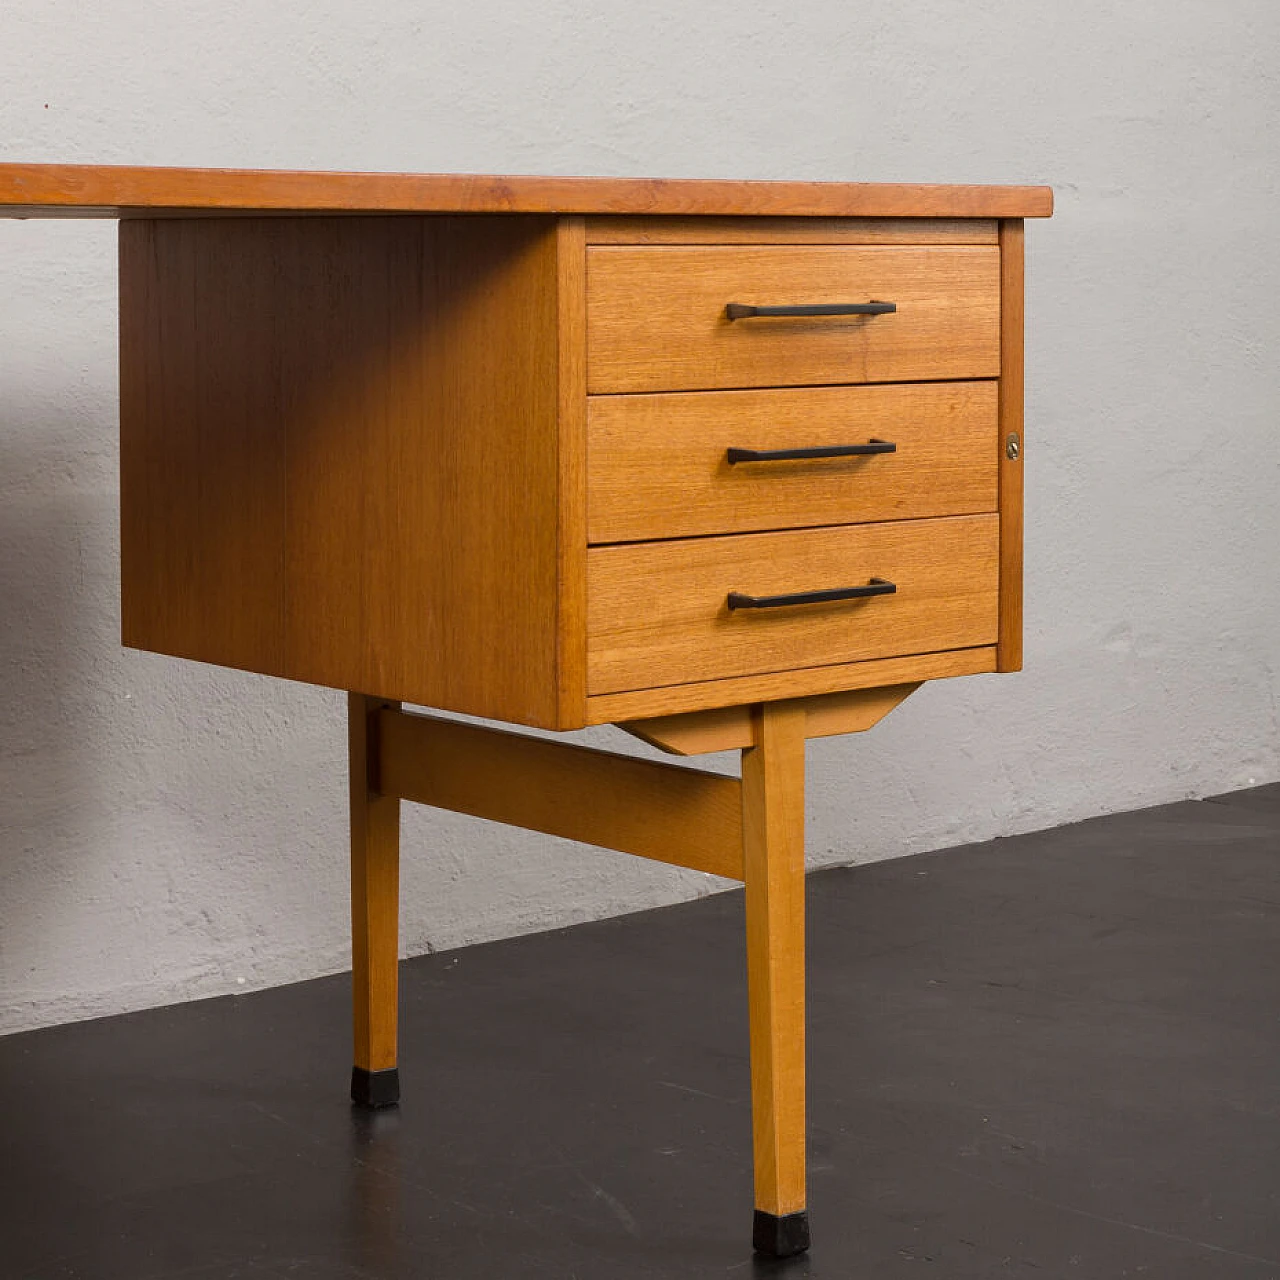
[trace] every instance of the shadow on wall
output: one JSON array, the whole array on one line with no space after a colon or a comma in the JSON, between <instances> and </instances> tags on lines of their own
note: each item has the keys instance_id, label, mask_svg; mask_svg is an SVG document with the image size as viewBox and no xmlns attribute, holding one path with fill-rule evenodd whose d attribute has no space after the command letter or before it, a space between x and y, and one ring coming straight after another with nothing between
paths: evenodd
<instances>
[{"instance_id":1,"label":"shadow on wall","mask_svg":"<svg viewBox=\"0 0 1280 1280\"><path fill-rule=\"evenodd\" d=\"M37 964L67 920L69 901L83 893L77 875L110 806L102 792L107 779L97 760L112 717L106 638L119 632L114 592L117 545L115 494L84 483L66 449L70 424L0 409L0 755L0 981L17 993L23 990L22 975ZM10 403L24 399L9 387Z\"/></svg>"},{"instance_id":2,"label":"shadow on wall","mask_svg":"<svg viewBox=\"0 0 1280 1280\"><path fill-rule=\"evenodd\" d=\"M113 408L44 410L52 389L7 379L0 415L0 995L0 1032L57 1022L304 976L340 967L346 954L341 823L341 735L330 694L126 649L120 643L118 509Z\"/></svg>"}]
</instances>

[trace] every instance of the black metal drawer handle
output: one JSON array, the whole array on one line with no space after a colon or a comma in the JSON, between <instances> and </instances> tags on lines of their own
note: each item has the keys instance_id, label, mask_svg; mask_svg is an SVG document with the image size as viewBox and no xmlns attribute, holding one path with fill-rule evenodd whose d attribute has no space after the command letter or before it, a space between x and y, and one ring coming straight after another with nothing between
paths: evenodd
<instances>
[{"instance_id":1,"label":"black metal drawer handle","mask_svg":"<svg viewBox=\"0 0 1280 1280\"><path fill-rule=\"evenodd\" d=\"M815 317L853 315L877 315L893 313L897 310L896 303L875 300L865 303L843 303L759 306L731 302L726 305L725 313L728 320L732 321L743 318L758 317Z\"/></svg>"},{"instance_id":2,"label":"black metal drawer handle","mask_svg":"<svg viewBox=\"0 0 1280 1280\"><path fill-rule=\"evenodd\" d=\"M897 590L896 583L873 577L866 585L783 595L758 597L731 591L726 598L729 610L748 609L765 609L807 604L826 603L884 595L895 594Z\"/></svg>"},{"instance_id":3,"label":"black metal drawer handle","mask_svg":"<svg viewBox=\"0 0 1280 1280\"><path fill-rule=\"evenodd\" d=\"M727 460L730 465L744 462L754 462L811 459L822 459L896 453L896 443L875 439L863 444L839 445L773 450L759 450L731 447L727 450Z\"/></svg>"}]
</instances>

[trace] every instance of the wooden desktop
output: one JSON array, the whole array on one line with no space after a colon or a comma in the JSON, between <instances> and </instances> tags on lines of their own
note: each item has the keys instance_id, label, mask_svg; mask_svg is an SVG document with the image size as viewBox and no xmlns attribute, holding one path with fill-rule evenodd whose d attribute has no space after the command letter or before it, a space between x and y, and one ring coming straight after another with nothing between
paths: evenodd
<instances>
[{"instance_id":1,"label":"wooden desktop","mask_svg":"<svg viewBox=\"0 0 1280 1280\"><path fill-rule=\"evenodd\" d=\"M745 882L756 1196L754 1246L776 1256L807 1248L804 1072L804 755L806 738L867 730L926 680L1021 667L1023 219L1051 214L1048 188L301 173L0 164L0 215L119 217L123 641L130 646L349 690L355 1100L369 1107L396 1103L399 802L429 804L730 877ZM402 702L555 731L613 722L674 755L741 750L741 779L403 710Z\"/></svg>"}]
</instances>

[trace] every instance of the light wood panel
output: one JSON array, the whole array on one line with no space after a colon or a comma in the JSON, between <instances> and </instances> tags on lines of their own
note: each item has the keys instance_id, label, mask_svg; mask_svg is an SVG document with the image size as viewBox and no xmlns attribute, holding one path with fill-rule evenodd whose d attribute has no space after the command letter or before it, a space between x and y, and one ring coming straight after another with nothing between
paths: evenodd
<instances>
[{"instance_id":1,"label":"light wood panel","mask_svg":"<svg viewBox=\"0 0 1280 1280\"><path fill-rule=\"evenodd\" d=\"M1023 418L1024 384L1023 331L1024 323L1024 230L1022 221L1010 219L1000 223L1001 282L1001 316L1000 441L998 449L1000 516L1000 625L998 647L998 667L1002 672L1022 669L1023 591L1023 488L1025 443ZM1011 437L1018 439L1017 457L1010 458L1008 444Z\"/></svg>"},{"instance_id":2,"label":"light wood panel","mask_svg":"<svg viewBox=\"0 0 1280 1280\"><path fill-rule=\"evenodd\" d=\"M868 247L819 246L623 247L588 247L588 387L592 393L610 393L995 377L999 372L999 250L986 246ZM883 301L896 303L896 313L858 316L727 319L726 304L807 305Z\"/></svg>"},{"instance_id":3,"label":"light wood panel","mask_svg":"<svg viewBox=\"0 0 1280 1280\"><path fill-rule=\"evenodd\" d=\"M617 726L642 741L670 754L688 756L745 748L752 744L751 707L747 705L715 707L700 711L619 722Z\"/></svg>"},{"instance_id":4,"label":"light wood panel","mask_svg":"<svg viewBox=\"0 0 1280 1280\"><path fill-rule=\"evenodd\" d=\"M805 700L805 734L808 739L865 731L875 725L921 687L919 682L864 690L850 690L827 696Z\"/></svg>"},{"instance_id":5,"label":"light wood panel","mask_svg":"<svg viewBox=\"0 0 1280 1280\"><path fill-rule=\"evenodd\" d=\"M586 320L584 219L566 216L557 222L558 472L557 516L559 595L557 630L557 688L559 725L576 726L585 723L586 691L586 567L587 521Z\"/></svg>"},{"instance_id":6,"label":"light wood panel","mask_svg":"<svg viewBox=\"0 0 1280 1280\"><path fill-rule=\"evenodd\" d=\"M804 710L794 705L768 704L755 710L754 744L742 758L742 797L754 1163L756 1208L779 1217L805 1209L805 934L804 829L805 761Z\"/></svg>"},{"instance_id":7,"label":"light wood panel","mask_svg":"<svg viewBox=\"0 0 1280 1280\"><path fill-rule=\"evenodd\" d=\"M998 521L994 514L808 530L599 547L588 553L588 689L598 694L995 643L997 633ZM897 584L896 594L829 604L731 611L725 602L728 592L767 596L858 586L876 577Z\"/></svg>"},{"instance_id":8,"label":"light wood panel","mask_svg":"<svg viewBox=\"0 0 1280 1280\"><path fill-rule=\"evenodd\" d=\"M82 215L112 217L136 211L152 214L195 210L351 212L464 213L828 216L984 218L1050 216L1053 196L1049 187L567 177L328 172L0 163L0 215L39 216L53 209L73 210Z\"/></svg>"},{"instance_id":9,"label":"light wood panel","mask_svg":"<svg viewBox=\"0 0 1280 1280\"><path fill-rule=\"evenodd\" d=\"M738 705L676 715L621 722L618 726L644 741L671 754L685 756L751 747L754 741L754 711L750 705ZM804 731L806 739L865 731L877 723L920 687L919 682L881 688L855 690L794 700L805 714Z\"/></svg>"},{"instance_id":10,"label":"light wood panel","mask_svg":"<svg viewBox=\"0 0 1280 1280\"><path fill-rule=\"evenodd\" d=\"M773 701L856 689L994 672L996 668L995 644L958 650L781 671L764 674L594 696L588 699L588 724L613 723L762 701Z\"/></svg>"},{"instance_id":11,"label":"light wood panel","mask_svg":"<svg viewBox=\"0 0 1280 1280\"><path fill-rule=\"evenodd\" d=\"M370 1072L389 1070L397 1065L399 852L399 799L378 790L377 718L381 711L393 709L396 704L351 693L348 698L353 1009L354 1067Z\"/></svg>"},{"instance_id":12,"label":"light wood panel","mask_svg":"<svg viewBox=\"0 0 1280 1280\"><path fill-rule=\"evenodd\" d=\"M561 253L555 220L534 218L276 219L133 221L121 226L122 630L131 646L491 717L555 727L572 714L572 616L559 620L561 573L572 574L584 516L563 508L581 500L572 453L573 401L581 391L570 336L575 320L561 306ZM556 688L560 671L570 692L562 712Z\"/></svg>"},{"instance_id":13,"label":"light wood panel","mask_svg":"<svg viewBox=\"0 0 1280 1280\"><path fill-rule=\"evenodd\" d=\"M274 365L263 357L275 325L275 310L259 305L278 248L287 265L290 252L246 222L215 245L195 223L164 225L140 221L119 228L120 451L122 640L125 645L279 675L288 668L284 586L288 465L284 446L283 397L273 381ZM227 257L242 254L248 279L233 269L222 279ZM343 605L349 611L359 595L348 586Z\"/></svg>"},{"instance_id":14,"label":"light wood panel","mask_svg":"<svg viewBox=\"0 0 1280 1280\"><path fill-rule=\"evenodd\" d=\"M384 792L409 800L731 878L742 879L742 834L739 781L722 775L426 716L390 711L380 716L380 782Z\"/></svg>"},{"instance_id":15,"label":"light wood panel","mask_svg":"<svg viewBox=\"0 0 1280 1280\"><path fill-rule=\"evenodd\" d=\"M590 541L597 543L995 511L997 504L997 390L995 382L974 382L591 397L588 412L589 468L588 501ZM728 463L729 447L769 450L866 443L875 437L896 444L896 453L828 459Z\"/></svg>"},{"instance_id":16,"label":"light wood panel","mask_svg":"<svg viewBox=\"0 0 1280 1280\"><path fill-rule=\"evenodd\" d=\"M681 218L592 216L586 220L586 237L589 244L813 244L836 243L861 244L997 244L997 222L989 219L906 218L738 218L696 217Z\"/></svg>"}]
</instances>

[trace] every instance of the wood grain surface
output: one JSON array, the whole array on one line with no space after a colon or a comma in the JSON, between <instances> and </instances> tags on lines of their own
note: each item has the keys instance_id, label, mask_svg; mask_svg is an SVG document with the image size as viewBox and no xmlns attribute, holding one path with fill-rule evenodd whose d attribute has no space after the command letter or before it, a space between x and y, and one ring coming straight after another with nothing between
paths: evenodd
<instances>
[{"instance_id":1,"label":"wood grain surface","mask_svg":"<svg viewBox=\"0 0 1280 1280\"><path fill-rule=\"evenodd\" d=\"M581 540L585 516L561 512L561 499L577 501L572 461L560 438L562 353L559 242L554 218L280 219L132 220L121 225L121 436L123 632L127 645L474 714L554 727L562 724L557 668L573 661L558 619L560 576ZM580 380L564 397L580 399Z\"/></svg>"},{"instance_id":2,"label":"wood grain surface","mask_svg":"<svg viewBox=\"0 0 1280 1280\"><path fill-rule=\"evenodd\" d=\"M915 246L911 247L773 246L623 247L595 246L587 250L588 389L606 393L995 377L1000 371L1000 256L993 246ZM895 302L895 314L727 319L726 304L807 305L872 301Z\"/></svg>"},{"instance_id":3,"label":"wood grain surface","mask_svg":"<svg viewBox=\"0 0 1280 1280\"><path fill-rule=\"evenodd\" d=\"M1053 192L1046 186L1008 186L516 176L293 171L8 163L0 165L0 215L40 216L61 211L75 215L114 217L131 213L223 211L588 214L826 216L985 218L1050 216Z\"/></svg>"},{"instance_id":4,"label":"wood grain surface","mask_svg":"<svg viewBox=\"0 0 1280 1280\"><path fill-rule=\"evenodd\" d=\"M596 215L586 219L586 237L589 244L677 245L682 244L949 244L997 244L999 224L993 219L907 218L867 218L669 217Z\"/></svg>"},{"instance_id":5,"label":"wood grain surface","mask_svg":"<svg viewBox=\"0 0 1280 1280\"><path fill-rule=\"evenodd\" d=\"M806 1208L805 969L805 893L804 870L805 742L803 709L791 704L766 704L753 710L753 745L742 756L743 842L751 1068L755 1207L778 1217Z\"/></svg>"},{"instance_id":6,"label":"wood grain surface","mask_svg":"<svg viewBox=\"0 0 1280 1280\"><path fill-rule=\"evenodd\" d=\"M618 723L644 717L664 717L690 711L793 698L995 672L997 666L995 644L964 649L814 667L589 697L588 702L588 724Z\"/></svg>"},{"instance_id":7,"label":"wood grain surface","mask_svg":"<svg viewBox=\"0 0 1280 1280\"><path fill-rule=\"evenodd\" d=\"M750 747L754 741L753 710L751 705L737 705L675 715L621 722L618 727L670 754L686 756ZM877 723L921 686L918 682L886 687L854 690L793 700L805 712L805 739L866 731Z\"/></svg>"},{"instance_id":8,"label":"wood grain surface","mask_svg":"<svg viewBox=\"0 0 1280 1280\"><path fill-rule=\"evenodd\" d=\"M372 1072L395 1068L397 1060L399 863L400 800L378 790L378 717L382 710L395 709L395 704L353 693L348 695L348 743L352 944L353 1028L353 1066Z\"/></svg>"},{"instance_id":9,"label":"wood grain surface","mask_svg":"<svg viewBox=\"0 0 1280 1280\"><path fill-rule=\"evenodd\" d=\"M684 712L831 693L995 672L997 647L993 644L971 648L805 668L588 697L588 724L617 723L645 717L664 717Z\"/></svg>"},{"instance_id":10,"label":"wood grain surface","mask_svg":"<svg viewBox=\"0 0 1280 1280\"><path fill-rule=\"evenodd\" d=\"M1000 619L998 661L1001 672L1022 669L1023 640L1023 552L1024 518L1023 510L1025 437L1024 426L1024 228L1020 219L1001 222L1000 236L1002 309L1001 314L1000 442L998 447L1000 522ZM1010 458L1008 444L1010 437L1018 438L1017 456Z\"/></svg>"},{"instance_id":11,"label":"wood grain surface","mask_svg":"<svg viewBox=\"0 0 1280 1280\"><path fill-rule=\"evenodd\" d=\"M557 516L559 599L557 615L556 664L558 722L563 727L585 724L586 695L587 404L586 385L586 317L584 220L579 217L564 217L557 220L557 380L558 399Z\"/></svg>"},{"instance_id":12,"label":"wood grain surface","mask_svg":"<svg viewBox=\"0 0 1280 1280\"><path fill-rule=\"evenodd\" d=\"M991 644L997 639L998 519L994 514L600 547L588 553L588 687L591 695ZM729 591L764 596L857 586L876 577L896 583L897 594L827 604L730 611L725 602Z\"/></svg>"},{"instance_id":13,"label":"wood grain surface","mask_svg":"<svg viewBox=\"0 0 1280 1280\"><path fill-rule=\"evenodd\" d=\"M997 508L997 387L994 381L590 397L588 412L589 469L588 504L590 541L598 543L984 512ZM873 438L895 443L895 453L827 459L728 463L730 447L770 450L866 443Z\"/></svg>"},{"instance_id":14,"label":"wood grain surface","mask_svg":"<svg viewBox=\"0 0 1280 1280\"><path fill-rule=\"evenodd\" d=\"M736 879L742 879L742 835L739 780L724 775L428 716L390 710L380 718L381 786L388 793L408 800Z\"/></svg>"}]
</instances>

